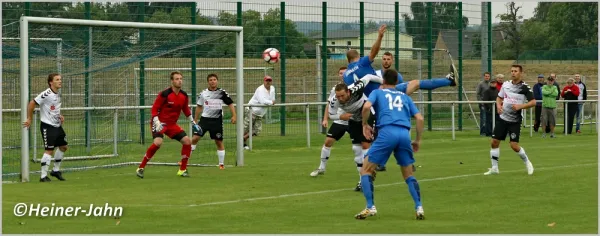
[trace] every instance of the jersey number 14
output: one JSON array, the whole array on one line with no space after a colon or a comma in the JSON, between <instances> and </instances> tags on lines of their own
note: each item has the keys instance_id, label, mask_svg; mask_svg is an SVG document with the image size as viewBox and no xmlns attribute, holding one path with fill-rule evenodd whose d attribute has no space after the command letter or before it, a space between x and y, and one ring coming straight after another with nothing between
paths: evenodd
<instances>
[{"instance_id":1,"label":"jersey number 14","mask_svg":"<svg viewBox=\"0 0 600 236\"><path fill-rule=\"evenodd\" d=\"M401 98L401 96L393 96L389 93L384 96L388 99L388 101L389 109L392 110L395 108L397 108L399 112L400 111L402 110L403 104Z\"/></svg>"}]
</instances>

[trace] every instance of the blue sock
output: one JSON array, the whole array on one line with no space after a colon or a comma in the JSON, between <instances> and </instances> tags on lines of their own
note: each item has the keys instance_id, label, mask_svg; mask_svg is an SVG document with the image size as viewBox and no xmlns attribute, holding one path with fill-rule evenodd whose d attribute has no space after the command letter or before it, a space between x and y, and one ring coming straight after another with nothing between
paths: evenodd
<instances>
[{"instance_id":1,"label":"blue sock","mask_svg":"<svg viewBox=\"0 0 600 236\"><path fill-rule=\"evenodd\" d=\"M372 179L371 175L362 175L361 178L361 183L362 191L366 199L367 203L367 208L370 208L374 206L373 186Z\"/></svg>"},{"instance_id":2,"label":"blue sock","mask_svg":"<svg viewBox=\"0 0 600 236\"><path fill-rule=\"evenodd\" d=\"M422 206L421 205L420 188L418 183L416 179L412 176L411 176L404 181L407 183L409 191L415 203L415 210L418 206ZM364 192L364 187L363 190Z\"/></svg>"},{"instance_id":3,"label":"blue sock","mask_svg":"<svg viewBox=\"0 0 600 236\"><path fill-rule=\"evenodd\" d=\"M451 82L449 79L445 78L433 78L435 79L425 80L420 80L419 83L420 89L425 90L433 90L441 87L450 86Z\"/></svg>"}]
</instances>

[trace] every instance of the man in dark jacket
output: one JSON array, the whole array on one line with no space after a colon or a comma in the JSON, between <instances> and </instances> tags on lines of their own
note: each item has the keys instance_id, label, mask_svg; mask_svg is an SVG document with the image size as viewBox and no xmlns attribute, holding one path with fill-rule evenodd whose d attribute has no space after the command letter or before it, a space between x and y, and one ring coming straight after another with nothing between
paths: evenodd
<instances>
[{"instance_id":1,"label":"man in dark jacket","mask_svg":"<svg viewBox=\"0 0 600 236\"><path fill-rule=\"evenodd\" d=\"M538 128L540 127L540 122L542 106L542 88L544 84L544 76L545 75L541 74L537 77L538 82L534 85L533 90L534 98L535 98L537 102L535 108L535 121L533 129L534 129L534 132L538 132Z\"/></svg>"},{"instance_id":2,"label":"man in dark jacket","mask_svg":"<svg viewBox=\"0 0 600 236\"><path fill-rule=\"evenodd\" d=\"M565 100L570 101L577 101L580 93L578 85L575 84L575 80L572 78L567 79L567 85L563 89L561 95ZM567 104L565 104L567 111L567 120L565 126L567 133L571 135L575 116L578 108L578 102L570 102Z\"/></svg>"},{"instance_id":3,"label":"man in dark jacket","mask_svg":"<svg viewBox=\"0 0 600 236\"><path fill-rule=\"evenodd\" d=\"M579 97L578 95L578 100L587 100L587 89L585 84L581 81L581 77L580 74L575 74L575 84L578 85L580 92ZM578 105L578 109L576 115L575 113L576 121L576 131L577 133L581 133L580 126L583 115L582 113L583 103L584 102L580 102Z\"/></svg>"},{"instance_id":4,"label":"man in dark jacket","mask_svg":"<svg viewBox=\"0 0 600 236\"><path fill-rule=\"evenodd\" d=\"M492 116L495 115L495 120L497 121L499 120L499 116L497 112L493 113L492 108L495 105L492 103L486 103L484 104L484 108L486 111L486 136L491 136L493 129L492 130L493 124L492 126L493 120ZM497 89L497 81L494 77L494 79L491 79L489 84L489 88L485 90L482 97L482 101L495 101L498 96L499 91Z\"/></svg>"}]
</instances>

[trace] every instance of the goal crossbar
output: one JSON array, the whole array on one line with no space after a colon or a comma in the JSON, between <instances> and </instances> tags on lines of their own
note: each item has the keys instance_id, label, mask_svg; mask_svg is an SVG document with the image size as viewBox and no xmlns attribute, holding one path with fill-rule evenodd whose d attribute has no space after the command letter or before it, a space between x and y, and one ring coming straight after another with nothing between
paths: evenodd
<instances>
[{"instance_id":1,"label":"goal crossbar","mask_svg":"<svg viewBox=\"0 0 600 236\"><path fill-rule=\"evenodd\" d=\"M29 48L29 23L43 24L64 25L72 25L96 27L135 28L151 29L174 30L201 31L211 31L236 32L236 53L235 62L237 91L243 93L244 89L243 76L243 27L239 26L225 26L203 25L151 23L141 22L107 21L58 18L41 17L21 16L20 21L19 35L20 41L20 91L21 107L20 114L23 121L27 119L27 107L29 100ZM21 182L29 182L29 148L21 148ZM244 166L243 157L244 153L243 144L243 136L237 135L237 149L236 166ZM21 127L21 147L29 147L29 130L25 127ZM241 121L236 123L236 133L243 133L243 125ZM243 105L243 96L237 96L236 102ZM237 106L237 114L243 114L243 106ZM2 102L0 96L0 103Z\"/></svg>"}]
</instances>

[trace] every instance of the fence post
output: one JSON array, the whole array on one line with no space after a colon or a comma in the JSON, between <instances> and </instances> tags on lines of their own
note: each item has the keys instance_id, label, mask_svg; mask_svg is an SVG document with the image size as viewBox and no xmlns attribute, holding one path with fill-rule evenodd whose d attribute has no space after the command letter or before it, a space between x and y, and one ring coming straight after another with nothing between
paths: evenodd
<instances>
[{"instance_id":1,"label":"fence post","mask_svg":"<svg viewBox=\"0 0 600 236\"><path fill-rule=\"evenodd\" d=\"M140 73L139 78L139 106L145 106L145 62L143 59L139 64L140 69L139 72ZM140 142L143 146L145 143L144 139L145 133L145 112L144 108L139 110L140 116ZM145 8L145 2L138 2L138 22L144 22ZM139 29L139 39L140 45L143 45L145 38L145 29L141 28L143 29Z\"/></svg>"},{"instance_id":2,"label":"fence post","mask_svg":"<svg viewBox=\"0 0 600 236\"><path fill-rule=\"evenodd\" d=\"M455 103L452 103L451 106L451 112L452 116L451 114L452 126L451 125L452 132L452 140L456 140L455 133Z\"/></svg>"},{"instance_id":3,"label":"fence post","mask_svg":"<svg viewBox=\"0 0 600 236\"><path fill-rule=\"evenodd\" d=\"M395 2L394 5L395 16L394 21L394 29L395 47L395 51L394 56L395 54L394 63L395 63L394 67L395 67L397 71L400 71L399 64L399 46L400 38L399 40L400 30L400 23L399 2Z\"/></svg>"},{"instance_id":4,"label":"fence post","mask_svg":"<svg viewBox=\"0 0 600 236\"><path fill-rule=\"evenodd\" d=\"M327 3L325 0L322 4L322 38L320 54L321 58L321 101L324 102L327 100L327 57L328 53L327 48ZM321 111L325 111L325 105L321 106ZM324 128L322 132L327 132Z\"/></svg>"},{"instance_id":5,"label":"fence post","mask_svg":"<svg viewBox=\"0 0 600 236\"><path fill-rule=\"evenodd\" d=\"M249 126L248 137L248 143L249 150L253 151L253 142L252 144L253 138L253 116L252 107L247 107L249 108L248 113L249 123L248 128Z\"/></svg>"},{"instance_id":6,"label":"fence post","mask_svg":"<svg viewBox=\"0 0 600 236\"><path fill-rule=\"evenodd\" d=\"M494 100L494 103L492 105L492 133L495 127L496 110L496 103Z\"/></svg>"},{"instance_id":7,"label":"fence post","mask_svg":"<svg viewBox=\"0 0 600 236\"><path fill-rule=\"evenodd\" d=\"M530 137L534 136L533 135L533 110L536 108L534 107L530 108L529 107L530 115L529 113L530 122L530 126L529 124L530 130Z\"/></svg>"},{"instance_id":8,"label":"fence post","mask_svg":"<svg viewBox=\"0 0 600 236\"><path fill-rule=\"evenodd\" d=\"M458 101L462 101L462 93L463 89L462 76L463 62L462 64L463 58L463 25L462 2L458 2L458 10L459 11L458 18L458 74ZM458 106L458 129L462 131L462 103L459 103Z\"/></svg>"},{"instance_id":9,"label":"fence post","mask_svg":"<svg viewBox=\"0 0 600 236\"><path fill-rule=\"evenodd\" d=\"M197 59L197 48L195 44L191 49L192 49L191 56L191 84L192 82L191 90L192 94L191 98L195 97L197 93L197 73L196 69ZM195 25L196 23L196 7L197 3L195 2L191 2L191 10L190 8L191 14L191 24ZM193 31L192 34L192 41L196 42L197 36L197 31ZM195 103L192 98L192 103ZM194 114L194 112L191 113Z\"/></svg>"},{"instance_id":10,"label":"fence post","mask_svg":"<svg viewBox=\"0 0 600 236\"><path fill-rule=\"evenodd\" d=\"M114 113L113 130L113 154L115 157L118 156L118 146L117 148L118 142L118 109L115 109Z\"/></svg>"},{"instance_id":11,"label":"fence post","mask_svg":"<svg viewBox=\"0 0 600 236\"><path fill-rule=\"evenodd\" d=\"M432 79L432 42L432 30L433 26L432 19L432 9L432 3L430 2L426 2L428 24L427 39L428 45L427 43L428 56L427 54L428 60L428 79ZM428 131L432 131L432 105L429 103L427 106L427 123ZM432 93L430 89L428 92L428 101L432 101Z\"/></svg>"},{"instance_id":12,"label":"fence post","mask_svg":"<svg viewBox=\"0 0 600 236\"><path fill-rule=\"evenodd\" d=\"M85 69L84 89L85 90L84 101L85 107L90 107L90 80L91 75L89 71L91 66L92 38L92 26L88 27L85 33L85 41L88 51L85 57L84 62ZM91 151L91 111L86 109L85 114L85 135L86 151L88 155ZM85 12L85 19L90 20L91 18L91 2L84 2Z\"/></svg>"},{"instance_id":13,"label":"fence post","mask_svg":"<svg viewBox=\"0 0 600 236\"><path fill-rule=\"evenodd\" d=\"M280 62L281 88L281 102L283 105L286 101L286 48L285 17L285 2L280 2L280 12L281 10L280 17L281 17L280 22L280 35L281 39L280 48L280 58L281 62ZM280 122L281 136L285 136L286 130L286 107L281 105L280 110Z\"/></svg>"},{"instance_id":14,"label":"fence post","mask_svg":"<svg viewBox=\"0 0 600 236\"><path fill-rule=\"evenodd\" d=\"M306 123L307 141L307 147L310 148L310 111L308 103L305 108L306 118Z\"/></svg>"},{"instance_id":15,"label":"fence post","mask_svg":"<svg viewBox=\"0 0 600 236\"><path fill-rule=\"evenodd\" d=\"M566 137L567 133L568 116L568 101L564 101L564 134Z\"/></svg>"},{"instance_id":16,"label":"fence post","mask_svg":"<svg viewBox=\"0 0 600 236\"><path fill-rule=\"evenodd\" d=\"M365 35L364 28L364 23L365 25L364 18L365 18L364 13L364 2L360 1L362 2L359 2L359 9L360 20L359 18L360 26L359 24L360 32L359 40L360 42L360 56L364 56L364 33Z\"/></svg>"},{"instance_id":17,"label":"fence post","mask_svg":"<svg viewBox=\"0 0 600 236\"><path fill-rule=\"evenodd\" d=\"M492 18L492 3L488 1L487 6L487 30L488 38L487 36L488 43L487 41L488 47L488 54L487 63L488 67L487 71L488 71L493 74L492 67Z\"/></svg>"}]
</instances>

